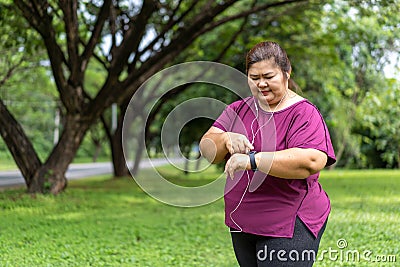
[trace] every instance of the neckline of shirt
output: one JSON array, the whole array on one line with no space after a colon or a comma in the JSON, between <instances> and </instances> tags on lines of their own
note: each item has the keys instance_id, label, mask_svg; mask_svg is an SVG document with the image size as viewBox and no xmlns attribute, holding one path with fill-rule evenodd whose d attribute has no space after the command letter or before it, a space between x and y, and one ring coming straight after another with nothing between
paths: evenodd
<instances>
[{"instance_id":1,"label":"neckline of shirt","mask_svg":"<svg viewBox=\"0 0 400 267\"><path fill-rule=\"evenodd\" d=\"M257 102L253 96L253 101L257 106L260 112L262 112L268 114L276 114L284 112L295 107L300 104L304 102L308 102L309 103L308 99L305 98L290 105L280 110L276 111L267 111L261 108L261 107L258 102L258 100Z\"/></svg>"}]
</instances>

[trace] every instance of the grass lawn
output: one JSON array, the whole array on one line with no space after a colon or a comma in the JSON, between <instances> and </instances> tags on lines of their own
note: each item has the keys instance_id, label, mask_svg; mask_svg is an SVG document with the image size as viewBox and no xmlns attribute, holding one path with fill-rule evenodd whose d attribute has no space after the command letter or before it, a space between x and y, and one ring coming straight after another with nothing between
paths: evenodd
<instances>
[{"instance_id":1,"label":"grass lawn","mask_svg":"<svg viewBox=\"0 0 400 267\"><path fill-rule=\"evenodd\" d=\"M107 175L78 181L71 181L66 192L58 196L26 195L22 189L12 189L0 192L0 266L177 266L237 266L231 245L229 233L224 225L223 204L222 200L198 208L176 208L156 201L140 190L132 179L111 179ZM331 198L332 210L328 225L322 240L316 266L399 266L400 258L400 171L384 170L362 171L338 171L322 172L321 182ZM178 184L204 184L208 177L218 177L217 169L208 169L206 173L183 176L169 167L164 167L162 171ZM363 254L367 253L371 260L380 259L389 261L390 255L395 255L398 263L372 263L362 259ZM338 239L343 244L347 241L347 247L338 249ZM360 262L352 258L357 251L360 255ZM145 171L140 175L146 175Z\"/></svg>"},{"instance_id":2,"label":"grass lawn","mask_svg":"<svg viewBox=\"0 0 400 267\"><path fill-rule=\"evenodd\" d=\"M5 157L1 157L0 160L0 171L5 171L17 169L17 165L16 165L14 160L11 158Z\"/></svg>"}]
</instances>

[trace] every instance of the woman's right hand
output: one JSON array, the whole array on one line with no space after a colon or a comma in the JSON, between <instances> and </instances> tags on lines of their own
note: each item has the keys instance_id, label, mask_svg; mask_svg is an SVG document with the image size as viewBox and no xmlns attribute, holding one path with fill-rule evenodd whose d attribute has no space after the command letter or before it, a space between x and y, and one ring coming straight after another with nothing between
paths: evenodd
<instances>
[{"instance_id":1,"label":"woman's right hand","mask_svg":"<svg viewBox=\"0 0 400 267\"><path fill-rule=\"evenodd\" d=\"M239 153L246 154L250 151L254 149L253 145L250 142L247 138L247 137L241 134L237 133L229 132L225 132L224 135L224 139L226 148L229 152L232 155L236 153Z\"/></svg>"}]
</instances>

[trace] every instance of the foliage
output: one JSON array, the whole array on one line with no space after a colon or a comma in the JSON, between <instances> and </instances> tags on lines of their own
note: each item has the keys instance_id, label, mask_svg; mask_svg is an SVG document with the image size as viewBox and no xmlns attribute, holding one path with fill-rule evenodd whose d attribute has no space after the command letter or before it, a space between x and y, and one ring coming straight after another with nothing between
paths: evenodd
<instances>
[{"instance_id":1,"label":"foliage","mask_svg":"<svg viewBox=\"0 0 400 267\"><path fill-rule=\"evenodd\" d=\"M384 67L398 55L397 51L400 47L400 21L395 11L400 5L400 1L385 1L379 2L379 7L374 3L367 1L326 1L324 5L317 3L298 7L294 10L288 9L283 10L274 17L255 15L251 17L251 26L246 27L231 50L240 55L256 43L265 40L273 40L281 44L286 50L292 63L293 71L291 76L300 86L303 90L303 95L311 100L321 111L328 125L338 160L337 166L342 166L362 168L369 167L374 159L374 155L366 154L360 145L361 135L355 130L362 117L356 116L357 108L362 102L368 93L379 94L383 91L389 93L393 90L383 71ZM236 66L243 65L244 57L238 58L239 62L229 63ZM386 147L391 155L397 153L397 149L393 147ZM385 105L391 105L384 100ZM385 139L382 134L380 139ZM387 136L388 140L392 138Z\"/></svg>"},{"instance_id":2,"label":"foliage","mask_svg":"<svg viewBox=\"0 0 400 267\"><path fill-rule=\"evenodd\" d=\"M194 208L178 208L159 203L141 191L130 178L116 180L103 176L79 181L71 181L68 190L60 196L27 195L16 189L3 192L0 196L0 216L5 219L0 221L0 265L6 266L144 266L237 266L228 231L223 222L223 200L202 207ZM398 247L400 233L397 224L399 220L400 172L391 170L351 171L336 170L322 173L321 183L331 198L332 210L325 233L321 242L320 250L339 250L336 243L340 239L345 238L349 246L344 250L372 251L372 256L383 255L395 255L400 258ZM212 181L208 178L220 173L210 168L204 173L190 174L184 177L175 175L172 167L161 167L162 172L171 176L171 181L182 185L191 186L198 178L201 183ZM361 261L329 260L326 253L323 261L317 262L316 266L372 266L369 262Z\"/></svg>"},{"instance_id":3,"label":"foliage","mask_svg":"<svg viewBox=\"0 0 400 267\"><path fill-rule=\"evenodd\" d=\"M388 85L380 92L371 92L366 95L365 99L361 105L357 107L358 123L358 132L362 137L361 146L365 155L372 154L375 160L367 163L370 167L385 167L392 168L400 166L400 121L399 117L400 111L400 83L393 79L389 81Z\"/></svg>"},{"instance_id":4,"label":"foliage","mask_svg":"<svg viewBox=\"0 0 400 267\"><path fill-rule=\"evenodd\" d=\"M161 144L161 131L165 119L171 112L174 108L178 107L186 101L202 97L207 97L211 99L223 100L227 104L237 99L236 95L227 89L214 85L197 83L191 85L182 93L178 94L163 104L149 130L151 139L147 140L148 144L148 148L155 148L158 152L162 151L162 145L168 147L169 143L174 144L174 140L163 140L164 144ZM213 123L212 119L206 118L197 118L196 118L188 122L184 125L176 125L176 127L183 127L180 133L179 140L179 144L181 151L184 151L184 155L188 155L192 148L198 144L202 136ZM190 108L192 110L202 111L204 108L204 102L198 103L192 102ZM174 122L178 123L183 121L185 114L176 114L176 118ZM169 127L175 127L175 125L169 125ZM210 106L214 103L210 102Z\"/></svg>"},{"instance_id":5,"label":"foliage","mask_svg":"<svg viewBox=\"0 0 400 267\"><path fill-rule=\"evenodd\" d=\"M26 133L33 141L34 146L42 160L46 159L53 146L54 122L54 118L57 107L54 86L51 82L46 68L42 67L32 67L22 72L18 72L12 76L4 86L0 88L1 99L4 101L8 108L22 125ZM0 141L0 151L6 151L7 149L4 143ZM35 88L41 88L41 90L32 90Z\"/></svg>"},{"instance_id":6,"label":"foliage","mask_svg":"<svg viewBox=\"0 0 400 267\"><path fill-rule=\"evenodd\" d=\"M2 56L0 58L0 99L13 113L16 118L20 121L29 137L35 140L34 144L41 159L45 159L52 144L52 129L51 124L53 120L55 102L54 101L55 93L52 87L48 71L44 65L45 54L37 34L34 30L29 28L27 22L20 16L16 13L15 8L9 1L0 1L0 34L2 37L0 41L0 52ZM0 140L0 159L11 157L5 144ZM41 90L33 90L33 88L41 88Z\"/></svg>"}]
</instances>

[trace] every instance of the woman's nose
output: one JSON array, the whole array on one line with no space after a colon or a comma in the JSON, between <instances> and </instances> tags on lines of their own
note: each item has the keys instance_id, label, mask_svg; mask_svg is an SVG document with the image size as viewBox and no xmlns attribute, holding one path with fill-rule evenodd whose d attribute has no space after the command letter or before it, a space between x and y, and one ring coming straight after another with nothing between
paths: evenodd
<instances>
[{"instance_id":1,"label":"woman's nose","mask_svg":"<svg viewBox=\"0 0 400 267\"><path fill-rule=\"evenodd\" d=\"M258 85L259 88L263 88L268 87L268 84L266 80L264 79L260 79Z\"/></svg>"}]
</instances>

